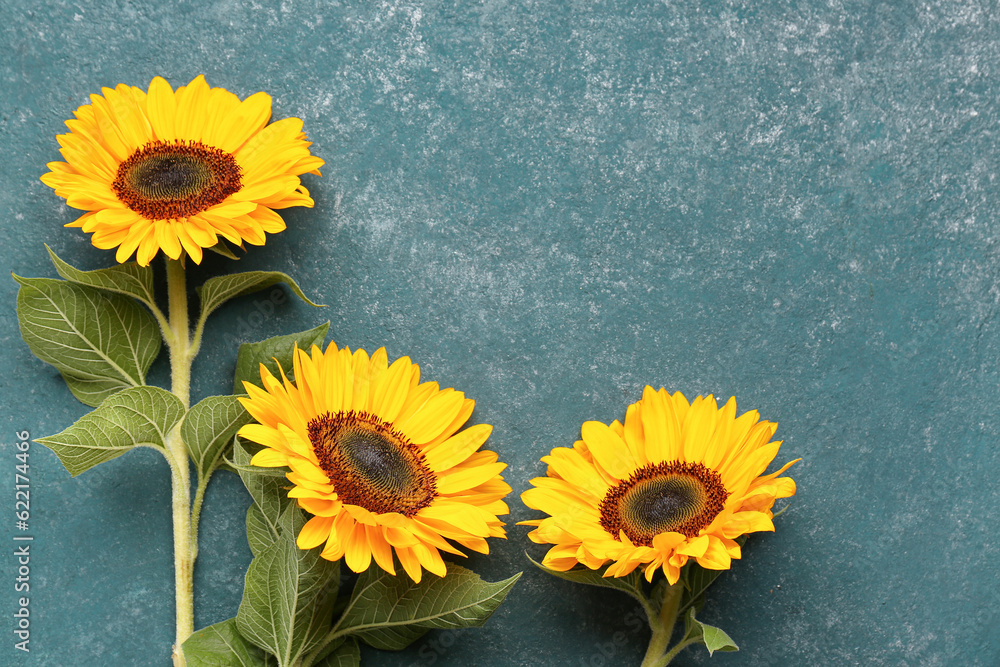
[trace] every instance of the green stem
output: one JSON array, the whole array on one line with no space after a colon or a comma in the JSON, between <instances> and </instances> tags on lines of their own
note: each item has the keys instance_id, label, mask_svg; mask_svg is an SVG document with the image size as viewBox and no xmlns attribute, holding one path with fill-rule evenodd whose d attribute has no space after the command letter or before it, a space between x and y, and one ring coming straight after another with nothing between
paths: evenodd
<instances>
[{"instance_id":1,"label":"green stem","mask_svg":"<svg viewBox=\"0 0 1000 667\"><path fill-rule=\"evenodd\" d=\"M196 559L198 551L198 534L200 515L205 494L209 480L216 468L213 467L207 474L203 476L199 475L198 483L192 507L191 518L191 538L192 560Z\"/></svg>"},{"instance_id":2,"label":"green stem","mask_svg":"<svg viewBox=\"0 0 1000 667\"><path fill-rule=\"evenodd\" d=\"M684 586L679 582L666 588L661 608L658 614L646 606L647 613L652 631L652 636L641 667L661 667L669 662L666 658L677 654L673 651L667 655L667 649L677 617Z\"/></svg>"},{"instance_id":3,"label":"green stem","mask_svg":"<svg viewBox=\"0 0 1000 667\"><path fill-rule=\"evenodd\" d=\"M655 667L663 667L667 665L684 649L693 644L697 644L699 640L697 639L690 639L680 642L671 649L659 662L655 663Z\"/></svg>"},{"instance_id":4,"label":"green stem","mask_svg":"<svg viewBox=\"0 0 1000 667\"><path fill-rule=\"evenodd\" d=\"M302 658L300 667L311 667L318 660L324 656L324 649L340 635L340 626L349 611L357 598L352 593L352 598L348 606L344 609L339 618L333 627L324 637L313 651Z\"/></svg>"},{"instance_id":5,"label":"green stem","mask_svg":"<svg viewBox=\"0 0 1000 667\"><path fill-rule=\"evenodd\" d=\"M188 312L187 290L183 260L167 260L168 307L171 336L170 345L172 392L188 407L190 400L190 380L192 359Z\"/></svg>"},{"instance_id":6,"label":"green stem","mask_svg":"<svg viewBox=\"0 0 1000 667\"><path fill-rule=\"evenodd\" d=\"M172 492L175 574L176 634L173 656L174 667L184 667L186 663L181 647L183 643L193 632L193 570L196 547L193 543L188 452L178 425L168 435L167 448L172 461ZM171 390L182 402L186 410L190 402L190 378L192 361L185 272L182 260L167 260L168 308L170 331L168 341L171 365Z\"/></svg>"},{"instance_id":7,"label":"green stem","mask_svg":"<svg viewBox=\"0 0 1000 667\"><path fill-rule=\"evenodd\" d=\"M319 645L310 653L302 658L298 667L311 667L322 655L326 647L338 636L338 631L340 623L339 619L337 623L334 627L321 641Z\"/></svg>"}]
</instances>

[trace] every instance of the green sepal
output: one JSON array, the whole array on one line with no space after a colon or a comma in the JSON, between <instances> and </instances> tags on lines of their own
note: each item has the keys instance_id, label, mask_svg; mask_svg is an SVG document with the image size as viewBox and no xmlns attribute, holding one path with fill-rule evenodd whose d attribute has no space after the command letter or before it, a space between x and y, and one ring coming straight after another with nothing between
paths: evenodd
<instances>
[{"instance_id":1,"label":"green sepal","mask_svg":"<svg viewBox=\"0 0 1000 667\"><path fill-rule=\"evenodd\" d=\"M238 260L241 258L236 255L226 242L219 238L219 243L206 249L208 250L222 256L232 260ZM241 249L245 250L241 244L239 245Z\"/></svg>"},{"instance_id":2,"label":"green sepal","mask_svg":"<svg viewBox=\"0 0 1000 667\"><path fill-rule=\"evenodd\" d=\"M151 447L165 453L168 434L184 415L184 404L174 395L161 388L147 386L127 389L107 398L98 408L82 417L74 424L60 433L36 440L55 453L71 475L76 476L98 464L115 458L137 446Z\"/></svg>"},{"instance_id":3,"label":"green sepal","mask_svg":"<svg viewBox=\"0 0 1000 667\"><path fill-rule=\"evenodd\" d=\"M292 334L270 338L256 343L244 343L239 347L233 390L233 394L245 394L244 380L260 387L260 365L263 364L274 376L279 376L279 366L289 374L292 367L293 353L296 346L300 349L309 350L312 345L322 345L331 323L327 322L309 330Z\"/></svg>"},{"instance_id":4,"label":"green sepal","mask_svg":"<svg viewBox=\"0 0 1000 667\"><path fill-rule=\"evenodd\" d=\"M584 566L565 571L559 571L551 569L535 561L531 557L527 556L534 565L546 573L571 582L612 589L624 592L642 603L646 604L647 598L643 590L643 580L638 570L620 578L610 577L604 578L601 570L592 570Z\"/></svg>"},{"instance_id":5,"label":"green sepal","mask_svg":"<svg viewBox=\"0 0 1000 667\"><path fill-rule=\"evenodd\" d=\"M235 617L207 627L192 634L183 644L184 657L189 665L201 667L276 667L277 663L275 658L243 638L238 631Z\"/></svg>"},{"instance_id":6,"label":"green sepal","mask_svg":"<svg viewBox=\"0 0 1000 667\"><path fill-rule=\"evenodd\" d=\"M60 372L73 394L83 403L95 407L112 394L127 388L144 385L146 373L159 352L161 344L160 332L154 316L130 299L95 288L60 280L43 278L24 278L11 274L21 286L17 299L17 312L22 337L38 358L52 365Z\"/></svg>"},{"instance_id":7,"label":"green sepal","mask_svg":"<svg viewBox=\"0 0 1000 667\"><path fill-rule=\"evenodd\" d=\"M330 628L339 580L339 563L322 559L319 549L301 550L296 546L295 537L305 520L302 512L295 504L289 503L279 520L279 538L254 558L247 571L243 596L236 619L240 635L276 656L280 667L291 667L310 651L318 647Z\"/></svg>"},{"instance_id":8,"label":"green sepal","mask_svg":"<svg viewBox=\"0 0 1000 667\"><path fill-rule=\"evenodd\" d=\"M353 638L349 638L338 644L334 644L334 650L315 663L315 667L358 667L361 662L361 657L360 648L357 641Z\"/></svg>"},{"instance_id":9,"label":"green sepal","mask_svg":"<svg viewBox=\"0 0 1000 667\"><path fill-rule=\"evenodd\" d=\"M251 422L252 418L243 407L236 396L212 396L204 399L191 408L186 416L181 429L182 436L200 477L206 477L221 463L233 442L237 431L244 425Z\"/></svg>"},{"instance_id":10,"label":"green sepal","mask_svg":"<svg viewBox=\"0 0 1000 667\"><path fill-rule=\"evenodd\" d=\"M203 323L213 311L230 299L262 290L279 283L285 283L292 290L294 294L307 303L315 307L323 307L307 298L296 282L289 276L281 272L271 271L253 271L213 277L209 279L197 290L201 301L201 310L200 319Z\"/></svg>"},{"instance_id":11,"label":"green sepal","mask_svg":"<svg viewBox=\"0 0 1000 667\"><path fill-rule=\"evenodd\" d=\"M51 260L60 276L70 282L136 298L152 309L156 309L155 302L154 274L151 266L141 266L135 261L107 268L88 271L79 270L60 259L50 247L45 245Z\"/></svg>"},{"instance_id":12,"label":"green sepal","mask_svg":"<svg viewBox=\"0 0 1000 667\"><path fill-rule=\"evenodd\" d=\"M719 628L705 624L695 618L695 609L691 608L685 617L685 635L682 642L694 641L705 646L711 656L715 651L726 652L739 651L738 647L728 634Z\"/></svg>"},{"instance_id":13,"label":"green sepal","mask_svg":"<svg viewBox=\"0 0 1000 667\"><path fill-rule=\"evenodd\" d=\"M486 582L470 570L448 562L446 576L440 578L427 572L420 583L414 583L405 573L389 574L376 564L360 575L352 593L351 601L338 623L338 634L350 634L376 648L388 650L402 650L430 629L475 627L482 626L503 601L522 573L499 582Z\"/></svg>"}]
</instances>

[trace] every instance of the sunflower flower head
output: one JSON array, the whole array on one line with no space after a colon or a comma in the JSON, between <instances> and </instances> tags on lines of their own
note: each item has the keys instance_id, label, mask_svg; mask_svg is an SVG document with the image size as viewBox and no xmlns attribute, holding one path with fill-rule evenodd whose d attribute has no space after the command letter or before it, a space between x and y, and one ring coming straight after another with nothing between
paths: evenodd
<instances>
[{"instance_id":1,"label":"sunflower flower head","mask_svg":"<svg viewBox=\"0 0 1000 667\"><path fill-rule=\"evenodd\" d=\"M240 428L239 435L264 446L250 462L258 467L289 467L287 478L293 485L287 495L312 516L296 538L300 549L321 548L324 559L343 560L354 573L366 570L373 560L383 569L395 575L393 552L410 578L419 583L423 568L441 577L447 572L440 552L464 555L454 544L488 554L487 537L505 537L504 525L497 517L510 511L502 499L512 490L499 474L507 465L498 461L497 453L480 449L493 429L483 423L461 430L473 411L474 402L455 389L440 389L437 382L420 382L420 368L404 356L389 365L384 347L370 356L363 350L338 349L332 342L324 352L314 345L310 353L297 349L294 356L294 383L283 374L280 380L261 365L262 388L245 382L248 398L240 400L257 422Z\"/></svg>"},{"instance_id":2,"label":"sunflower flower head","mask_svg":"<svg viewBox=\"0 0 1000 667\"><path fill-rule=\"evenodd\" d=\"M735 398L720 408L711 395L689 401L679 392L673 394L647 386L641 400L629 406L623 423L584 422L581 437L572 447L557 447L541 460L548 464L547 476L532 480L533 487L520 496L528 507L548 513L546 518L520 522L535 527L528 535L533 542L552 545L542 564L556 571L567 571L579 563L596 570L609 563L603 576L623 577L642 565L647 581L661 568L671 586L679 580L681 568L693 557L704 568L719 570L730 568L731 560L742 556L736 538L751 532L774 530L772 508L776 499L795 495L795 481L782 475L796 460L769 475L762 475L777 454L781 443L770 441L777 427L752 410L737 417Z\"/></svg>"},{"instance_id":3,"label":"sunflower flower head","mask_svg":"<svg viewBox=\"0 0 1000 667\"><path fill-rule=\"evenodd\" d=\"M125 263L134 253L139 264L145 266L161 251L174 260L184 253L200 264L204 249L218 245L221 237L236 245L264 245L266 233L282 232L286 225L275 209L314 205L298 176L308 172L317 174L324 161L310 153L300 118L288 118L269 124L272 98L261 91L243 100L221 88L210 88L202 75L174 91L162 77L153 78L147 91L123 84L91 96L91 104L81 106L66 124L70 132L58 137L64 162L51 162L41 180L84 215L65 226L83 228L98 249L117 248L116 260Z\"/></svg>"}]
</instances>

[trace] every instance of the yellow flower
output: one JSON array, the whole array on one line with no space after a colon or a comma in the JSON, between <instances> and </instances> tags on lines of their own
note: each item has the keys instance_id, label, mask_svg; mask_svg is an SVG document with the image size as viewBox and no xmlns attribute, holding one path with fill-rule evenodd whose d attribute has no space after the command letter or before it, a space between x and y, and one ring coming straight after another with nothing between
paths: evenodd
<instances>
[{"instance_id":1,"label":"yellow flower","mask_svg":"<svg viewBox=\"0 0 1000 667\"><path fill-rule=\"evenodd\" d=\"M324 161L310 154L300 118L289 118L267 125L271 112L271 97L261 91L243 100L221 88L210 88L202 75L174 91L162 77L152 79L148 92L122 84L91 96L91 104L81 106L66 124L71 132L58 137L64 162L52 162L41 180L73 207L87 212L66 227L81 227L99 249L117 248L116 260L124 263L134 252L139 265L148 265L160 249L173 260L185 252L199 264L204 250L218 244L220 236L235 244L264 245L266 234L285 230L285 223L273 209L314 205L298 176L307 172L318 174Z\"/></svg>"},{"instance_id":2,"label":"yellow flower","mask_svg":"<svg viewBox=\"0 0 1000 667\"><path fill-rule=\"evenodd\" d=\"M448 540L481 553L488 553L487 537L506 537L498 516L510 511L502 499L512 490L499 474L506 466L493 451L478 451L492 432L492 426L481 423L459 431L472 414L474 402L455 389L439 389L437 382L420 382L420 368L404 356L389 366L384 347L369 357L364 350L339 349L332 342L324 352L314 345L310 354L297 349L294 358L295 384L282 375L281 382L261 366L262 389L245 382L249 398L240 400L258 423L242 427L238 435L265 446L250 462L259 467L289 466L287 478L294 485L287 495L313 516L298 534L297 543L302 550L323 545L322 556L330 561L342 558L354 573L366 570L373 559L383 569L395 575L393 549L408 576L419 583L423 568L441 577L447 572L440 551L462 555Z\"/></svg>"},{"instance_id":3,"label":"yellow flower","mask_svg":"<svg viewBox=\"0 0 1000 667\"><path fill-rule=\"evenodd\" d=\"M793 496L796 489L793 479L779 476L798 460L790 462L773 474L761 476L778 452L781 442L769 442L778 424L760 420L756 410L737 417L734 397L719 409L712 395L689 402L680 392L673 394L646 386L642 400L628 407L624 423L584 422L581 439L572 448L558 447L541 460L548 464L547 477L536 478L521 497L526 506L548 513L550 517L520 523L537 527L528 536L537 543L557 545L550 549L542 563L551 569L566 572L579 562L594 570L612 561L603 576L623 577L642 565L648 582L660 567L671 585L678 581L681 569L691 557L707 569L729 569L732 559L742 556L735 538L747 533L774 530L771 509L776 499Z\"/></svg>"}]
</instances>

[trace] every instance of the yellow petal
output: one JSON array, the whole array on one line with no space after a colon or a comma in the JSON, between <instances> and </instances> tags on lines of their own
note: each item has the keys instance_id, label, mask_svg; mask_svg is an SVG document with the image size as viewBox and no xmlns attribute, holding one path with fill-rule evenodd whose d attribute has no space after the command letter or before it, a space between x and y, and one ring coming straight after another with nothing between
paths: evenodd
<instances>
[{"instance_id":1,"label":"yellow petal","mask_svg":"<svg viewBox=\"0 0 1000 667\"><path fill-rule=\"evenodd\" d=\"M315 516L308 520L301 530L296 540L297 546L301 549L305 550L314 548L327 541L334 521L334 517L325 517Z\"/></svg>"},{"instance_id":2,"label":"yellow petal","mask_svg":"<svg viewBox=\"0 0 1000 667\"><path fill-rule=\"evenodd\" d=\"M347 565L353 572L360 573L368 569L371 562L372 556L371 548L368 543L366 526L358 522L347 541L345 555L345 561Z\"/></svg>"},{"instance_id":3,"label":"yellow petal","mask_svg":"<svg viewBox=\"0 0 1000 667\"><path fill-rule=\"evenodd\" d=\"M698 565L707 569L720 570L730 569L731 559L723 542L717 538L709 540L709 545L704 554L697 558Z\"/></svg>"},{"instance_id":4,"label":"yellow petal","mask_svg":"<svg viewBox=\"0 0 1000 667\"><path fill-rule=\"evenodd\" d=\"M422 568L419 560L415 555L412 549L404 547L403 548L397 547L396 552L401 564L406 572L415 583L420 583L422 576Z\"/></svg>"},{"instance_id":5,"label":"yellow petal","mask_svg":"<svg viewBox=\"0 0 1000 667\"><path fill-rule=\"evenodd\" d=\"M595 421L589 421L582 424L581 433L584 441L593 455L596 462L614 477L620 480L627 479L639 466L631 452L622 439L605 424Z\"/></svg>"},{"instance_id":6,"label":"yellow petal","mask_svg":"<svg viewBox=\"0 0 1000 667\"><path fill-rule=\"evenodd\" d=\"M450 438L437 446L424 450L426 463L430 470L437 472L445 471L463 462L486 442L492 431L492 426L487 424L478 424L470 427Z\"/></svg>"},{"instance_id":7,"label":"yellow petal","mask_svg":"<svg viewBox=\"0 0 1000 667\"><path fill-rule=\"evenodd\" d=\"M382 419L388 422L393 422L405 400L412 370L412 363L408 357L401 357L394 362L387 372L380 375L373 388L372 405L372 412Z\"/></svg>"},{"instance_id":8,"label":"yellow petal","mask_svg":"<svg viewBox=\"0 0 1000 667\"><path fill-rule=\"evenodd\" d=\"M383 533L384 529L380 527L365 526L367 535L373 558L382 569L393 575L396 574L393 561L392 548L386 540Z\"/></svg>"},{"instance_id":9,"label":"yellow petal","mask_svg":"<svg viewBox=\"0 0 1000 667\"><path fill-rule=\"evenodd\" d=\"M173 88L161 77L157 76L151 81L147 98L147 112L155 138L162 141L171 141L176 139L174 120L176 112L176 104Z\"/></svg>"},{"instance_id":10,"label":"yellow petal","mask_svg":"<svg viewBox=\"0 0 1000 667\"><path fill-rule=\"evenodd\" d=\"M247 140L264 127L270 117L272 102L271 97L265 93L259 92L244 100L236 110L231 113L224 132L218 140L218 147L230 153L237 152Z\"/></svg>"},{"instance_id":11,"label":"yellow petal","mask_svg":"<svg viewBox=\"0 0 1000 667\"><path fill-rule=\"evenodd\" d=\"M452 469L438 475L437 488L439 494L447 495L470 489L496 476L508 466L504 463L494 463L467 468L461 467Z\"/></svg>"},{"instance_id":12,"label":"yellow petal","mask_svg":"<svg viewBox=\"0 0 1000 667\"><path fill-rule=\"evenodd\" d=\"M701 557L706 551L710 543L710 539L708 535L703 535L688 540L674 549L675 554L693 557Z\"/></svg>"},{"instance_id":13,"label":"yellow petal","mask_svg":"<svg viewBox=\"0 0 1000 667\"><path fill-rule=\"evenodd\" d=\"M419 544L412 548L415 555L420 562L422 566L430 572L440 577L446 576L446 567L438 550L433 547L429 547L424 544Z\"/></svg>"},{"instance_id":14,"label":"yellow petal","mask_svg":"<svg viewBox=\"0 0 1000 667\"><path fill-rule=\"evenodd\" d=\"M464 400L464 394L453 389L445 389L430 398L419 410L403 423L398 424L400 430L406 433L411 441L418 446L429 442L438 436L454 419L458 415Z\"/></svg>"},{"instance_id":15,"label":"yellow petal","mask_svg":"<svg viewBox=\"0 0 1000 667\"><path fill-rule=\"evenodd\" d=\"M474 507L455 503L443 503L437 502L420 510L417 515L429 523L437 521L454 527L474 536L485 536L489 534L489 527Z\"/></svg>"},{"instance_id":16,"label":"yellow petal","mask_svg":"<svg viewBox=\"0 0 1000 667\"><path fill-rule=\"evenodd\" d=\"M282 467L288 465L288 456L272 449L263 449L253 456L250 462L252 466L263 467Z\"/></svg>"}]
</instances>

